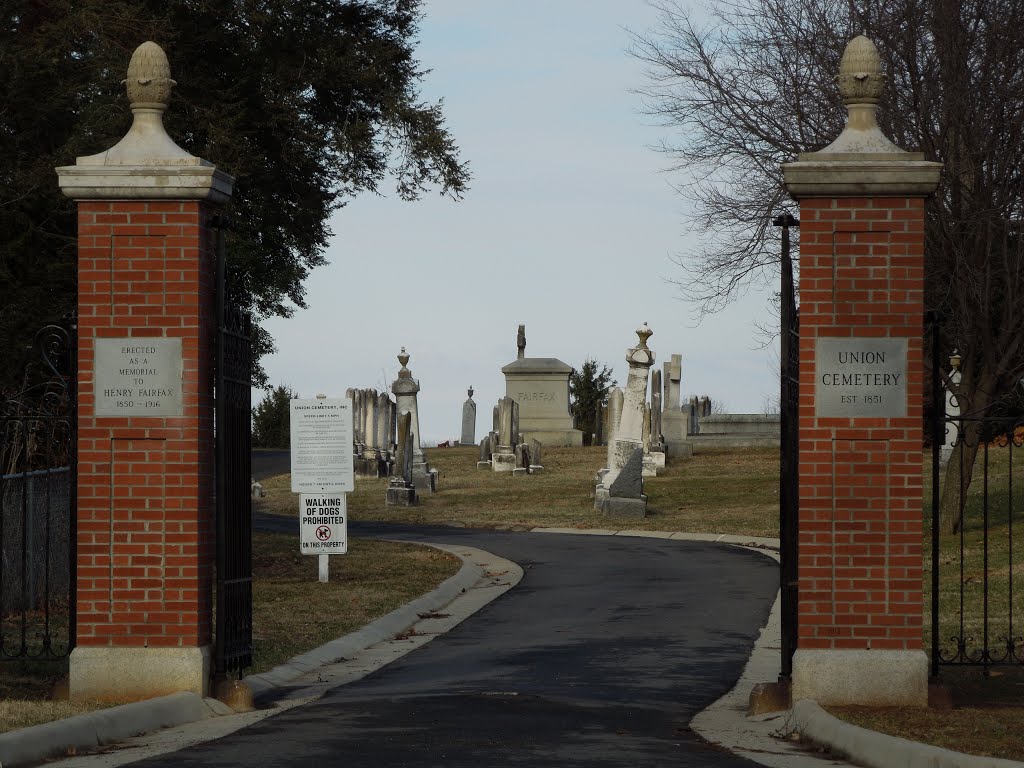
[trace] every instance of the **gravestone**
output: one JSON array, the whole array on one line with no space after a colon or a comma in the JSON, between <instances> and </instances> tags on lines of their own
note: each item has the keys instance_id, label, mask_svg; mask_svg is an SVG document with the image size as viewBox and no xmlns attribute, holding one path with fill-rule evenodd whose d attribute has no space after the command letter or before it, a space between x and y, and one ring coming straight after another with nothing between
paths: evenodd
<instances>
[{"instance_id":1,"label":"gravestone","mask_svg":"<svg viewBox=\"0 0 1024 768\"><path fill-rule=\"evenodd\" d=\"M529 468L531 473L535 473L543 471L542 452L542 444L534 438L529 439L529 457L530 463Z\"/></svg>"},{"instance_id":2,"label":"gravestone","mask_svg":"<svg viewBox=\"0 0 1024 768\"><path fill-rule=\"evenodd\" d=\"M630 454L622 468L609 486L607 495L603 497L598 508L605 516L612 517L642 518L646 516L647 496L643 494L643 452L641 447L636 447Z\"/></svg>"},{"instance_id":3,"label":"gravestone","mask_svg":"<svg viewBox=\"0 0 1024 768\"><path fill-rule=\"evenodd\" d=\"M412 477L418 493L432 493L436 491L437 471L430 468L423 453L420 442L420 428L418 415L417 394L420 390L420 383L412 377L411 371L408 367L410 356L402 346L398 359L401 365L398 376L391 386L396 398L396 408L399 415L406 413L410 414L410 429L412 433Z\"/></svg>"},{"instance_id":4,"label":"gravestone","mask_svg":"<svg viewBox=\"0 0 1024 768\"><path fill-rule=\"evenodd\" d=\"M497 446L491 457L493 472L512 472L516 465L515 445L517 441L514 429L518 405L514 399L506 396L500 399L497 406L498 418Z\"/></svg>"},{"instance_id":5,"label":"gravestone","mask_svg":"<svg viewBox=\"0 0 1024 768\"><path fill-rule=\"evenodd\" d=\"M604 502L608 497L611 486L635 449L640 449L641 472L643 460L643 426L645 413L649 371L655 360L654 352L647 347L647 341L654 332L645 324L636 331L639 341L638 345L626 350L626 358L629 368L625 390L623 394L622 407L613 439L609 440L609 465L605 473L599 473L600 481L595 490L595 509L604 510Z\"/></svg>"},{"instance_id":6,"label":"gravestone","mask_svg":"<svg viewBox=\"0 0 1024 768\"><path fill-rule=\"evenodd\" d=\"M475 433L477 408L476 404L473 400L473 387L468 388L468 397L463 406L462 417L462 427L461 431L460 444L467 445L472 445L476 444Z\"/></svg>"},{"instance_id":7,"label":"gravestone","mask_svg":"<svg viewBox=\"0 0 1024 768\"><path fill-rule=\"evenodd\" d=\"M386 497L385 502L387 506L412 506L418 503L416 488L413 481L414 439L412 429L412 415L411 411L405 411L397 419L398 432L397 439L397 448L394 469L394 475L389 481L386 491Z\"/></svg>"},{"instance_id":8,"label":"gravestone","mask_svg":"<svg viewBox=\"0 0 1024 768\"><path fill-rule=\"evenodd\" d=\"M691 431L689 404L683 404L681 400L681 354L672 354L669 362L664 363L663 393L661 425L666 457L688 457L693 455L693 447L687 438Z\"/></svg>"},{"instance_id":9,"label":"gravestone","mask_svg":"<svg viewBox=\"0 0 1024 768\"><path fill-rule=\"evenodd\" d=\"M602 497L607 494L607 489L602 482L609 471L614 462L615 438L621 414L623 401L623 390L616 386L609 391L608 400L606 426L607 441L606 466L598 471L596 478L596 486L595 499L599 502Z\"/></svg>"},{"instance_id":10,"label":"gravestone","mask_svg":"<svg viewBox=\"0 0 1024 768\"><path fill-rule=\"evenodd\" d=\"M477 465L477 469L491 469L491 463L490 436L484 438L480 441L479 448L479 455Z\"/></svg>"}]
</instances>

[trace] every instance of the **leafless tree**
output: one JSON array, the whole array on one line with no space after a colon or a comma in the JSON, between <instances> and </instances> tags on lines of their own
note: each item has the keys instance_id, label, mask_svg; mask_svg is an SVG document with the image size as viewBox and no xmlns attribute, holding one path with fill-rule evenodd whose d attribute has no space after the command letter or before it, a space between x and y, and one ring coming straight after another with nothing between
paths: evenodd
<instances>
[{"instance_id":1,"label":"leafless tree","mask_svg":"<svg viewBox=\"0 0 1024 768\"><path fill-rule=\"evenodd\" d=\"M961 389L966 412L980 414L1011 391L1024 374L1024 264L1017 227L1024 201L1024 1L1007 0L715 0L702 12L674 0L651 0L660 13L657 30L635 36L634 53L648 64L649 83L642 89L647 109L675 131L676 139L661 146L679 178L678 191L693 203L693 227L705 236L702 250L677 257L687 274L677 281L685 296L711 312L737 297L752 282L773 280L778 270L778 248L770 222L788 204L779 167L800 152L820 149L840 133L846 116L835 83L842 51L851 38L863 32L877 44L890 81L879 110L880 127L898 145L944 163L939 189L927 207L926 306L944 313L943 346L963 355ZM950 463L951 473L963 465L966 477L947 477L946 488L968 486L978 442L968 434ZM957 527L954 499L943 500L947 528Z\"/></svg>"}]
</instances>

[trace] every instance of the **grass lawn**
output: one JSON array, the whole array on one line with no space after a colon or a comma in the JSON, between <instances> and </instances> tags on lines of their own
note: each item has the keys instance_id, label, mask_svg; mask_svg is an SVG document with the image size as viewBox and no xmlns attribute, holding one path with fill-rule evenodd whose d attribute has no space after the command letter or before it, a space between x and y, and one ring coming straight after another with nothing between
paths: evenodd
<instances>
[{"instance_id":1,"label":"grass lawn","mask_svg":"<svg viewBox=\"0 0 1024 768\"><path fill-rule=\"evenodd\" d=\"M419 506L406 508L384 506L386 479L356 478L356 490L348 496L348 509L351 520L380 520L410 523L527 530L536 527L605 528L722 533L773 537L778 535L778 449L717 450L688 459L670 459L664 475L645 480L645 493L649 496L648 517L627 522L610 520L593 509L594 474L606 464L606 448L544 448L543 456L544 472L525 477L476 469L478 448L472 447L426 449L429 463L440 471L438 493L421 495ZM257 503L257 510L296 517L299 497L291 493L287 475L263 482L268 495Z\"/></svg>"}]
</instances>

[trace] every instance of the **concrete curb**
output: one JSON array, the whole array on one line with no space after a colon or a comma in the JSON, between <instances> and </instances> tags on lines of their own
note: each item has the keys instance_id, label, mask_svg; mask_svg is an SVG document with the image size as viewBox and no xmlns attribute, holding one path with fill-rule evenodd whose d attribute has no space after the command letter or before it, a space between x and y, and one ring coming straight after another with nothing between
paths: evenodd
<instances>
[{"instance_id":1,"label":"concrete curb","mask_svg":"<svg viewBox=\"0 0 1024 768\"><path fill-rule=\"evenodd\" d=\"M654 531L630 529L582 529L551 527L530 528L529 533L639 537L728 544L757 549L779 550L780 542L778 538L745 536L741 535Z\"/></svg>"},{"instance_id":2,"label":"concrete curb","mask_svg":"<svg viewBox=\"0 0 1024 768\"><path fill-rule=\"evenodd\" d=\"M141 702L126 704L75 716L62 720L0 734L0 765L10 768L105 745L138 735L143 732L180 725L222 715L234 713L229 707L214 699L205 699L194 693L180 692Z\"/></svg>"},{"instance_id":3,"label":"concrete curb","mask_svg":"<svg viewBox=\"0 0 1024 768\"><path fill-rule=\"evenodd\" d=\"M244 682L250 686L257 701L295 681L312 670L347 659L372 646L401 634L418 622L424 615L432 613L446 606L461 594L472 588L485 578L483 569L458 553L453 548L424 544L456 554L464 559L462 568L434 590L382 617L354 632L300 655L266 672L244 677Z\"/></svg>"},{"instance_id":4,"label":"concrete curb","mask_svg":"<svg viewBox=\"0 0 1024 768\"><path fill-rule=\"evenodd\" d=\"M1024 768L1024 763L1012 760L974 756L879 733L844 722L827 713L814 701L803 700L796 702L791 712L791 723L799 732L802 738L827 747L834 752L866 768Z\"/></svg>"}]
</instances>

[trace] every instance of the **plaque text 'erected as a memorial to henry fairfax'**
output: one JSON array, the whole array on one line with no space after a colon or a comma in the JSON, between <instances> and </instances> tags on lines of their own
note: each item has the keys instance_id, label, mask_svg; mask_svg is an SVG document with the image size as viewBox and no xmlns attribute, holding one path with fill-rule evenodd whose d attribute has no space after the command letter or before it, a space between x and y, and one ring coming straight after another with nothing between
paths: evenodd
<instances>
[{"instance_id":1,"label":"plaque text 'erected as a memorial to henry fairfax'","mask_svg":"<svg viewBox=\"0 0 1024 768\"><path fill-rule=\"evenodd\" d=\"M95 343L95 416L139 416L170 417L183 415L182 384L182 343L180 338L149 338L135 337L131 338L96 338Z\"/></svg>"},{"instance_id":2,"label":"plaque text 'erected as a memorial to henry fairfax'","mask_svg":"<svg viewBox=\"0 0 1024 768\"><path fill-rule=\"evenodd\" d=\"M907 340L900 338L845 338L819 337L816 342L815 402L816 416L849 418L868 417L905 417L907 413Z\"/></svg>"}]
</instances>

